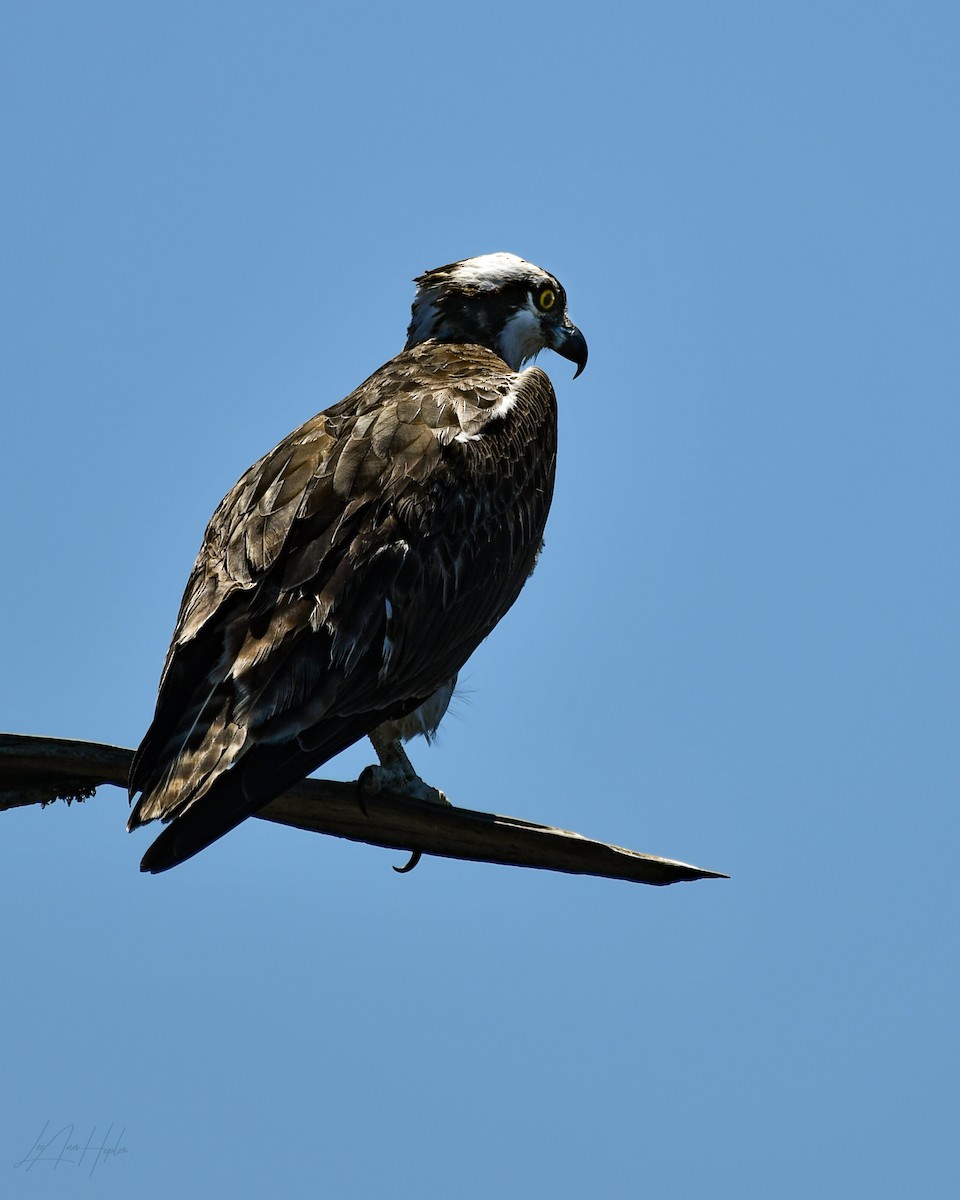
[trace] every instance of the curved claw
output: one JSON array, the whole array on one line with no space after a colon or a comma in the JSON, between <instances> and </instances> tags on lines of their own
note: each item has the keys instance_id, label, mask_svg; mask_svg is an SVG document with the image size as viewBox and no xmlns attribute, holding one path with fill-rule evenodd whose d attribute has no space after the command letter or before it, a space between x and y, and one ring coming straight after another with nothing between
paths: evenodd
<instances>
[{"instance_id":1,"label":"curved claw","mask_svg":"<svg viewBox=\"0 0 960 1200\"><path fill-rule=\"evenodd\" d=\"M371 776L367 774L373 771L373 767L367 767L361 774L357 781L356 797L358 805L364 817L369 819L369 813L365 801L367 796L375 794L375 792L370 786L370 782Z\"/></svg>"},{"instance_id":2,"label":"curved claw","mask_svg":"<svg viewBox=\"0 0 960 1200\"><path fill-rule=\"evenodd\" d=\"M402 867L393 866L393 870L398 873L408 873L416 867L422 856L422 852L418 850L412 850L410 860Z\"/></svg>"}]
</instances>

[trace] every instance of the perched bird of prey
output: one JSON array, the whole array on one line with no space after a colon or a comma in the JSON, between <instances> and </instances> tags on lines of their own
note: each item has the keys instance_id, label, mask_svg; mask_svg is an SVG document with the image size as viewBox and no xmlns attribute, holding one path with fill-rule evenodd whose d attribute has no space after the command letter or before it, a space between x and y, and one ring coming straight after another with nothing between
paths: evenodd
<instances>
[{"instance_id":1,"label":"perched bird of prey","mask_svg":"<svg viewBox=\"0 0 960 1200\"><path fill-rule=\"evenodd\" d=\"M516 600L538 557L554 484L557 432L556 398L546 373L523 364L548 347L584 369L587 343L568 317L564 289L551 274L509 253L496 253L442 266L419 276L405 348L339 403L311 418L247 471L219 505L210 522L186 589L161 679L155 716L136 755L130 778L131 797L139 792L128 829L158 818L169 823L143 857L142 871L161 872L194 855L351 744L369 734L380 760L381 785L437 797L416 775L400 743L417 733L431 737L447 708L459 670Z\"/></svg>"}]
</instances>

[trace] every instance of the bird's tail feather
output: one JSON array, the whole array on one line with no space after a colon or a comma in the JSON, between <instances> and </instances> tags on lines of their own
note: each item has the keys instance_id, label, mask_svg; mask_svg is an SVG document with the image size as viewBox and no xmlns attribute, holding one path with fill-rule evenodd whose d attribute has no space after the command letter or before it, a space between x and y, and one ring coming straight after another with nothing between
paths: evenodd
<instances>
[{"instance_id":1,"label":"bird's tail feather","mask_svg":"<svg viewBox=\"0 0 960 1200\"><path fill-rule=\"evenodd\" d=\"M260 805L251 803L244 793L239 772L227 772L216 780L203 799L203 803L191 808L168 824L144 854L140 868L142 872L157 874L167 870L187 860L236 827Z\"/></svg>"},{"instance_id":2,"label":"bird's tail feather","mask_svg":"<svg viewBox=\"0 0 960 1200\"><path fill-rule=\"evenodd\" d=\"M132 830L147 822L158 818L167 821L180 816L209 791L219 777L227 773L239 756L246 734L222 713L208 728L204 737L191 747L182 743L150 763L149 769L136 763L131 776L131 790L142 791L128 819L128 830Z\"/></svg>"},{"instance_id":3,"label":"bird's tail feather","mask_svg":"<svg viewBox=\"0 0 960 1200\"><path fill-rule=\"evenodd\" d=\"M227 833L278 795L302 780L312 771L362 737L379 721L367 715L360 715L328 723L322 741L305 751L295 742L250 746L240 760L213 779L205 789L199 802L192 801L175 816L148 849L141 862L141 872L159 873L187 860Z\"/></svg>"}]
</instances>

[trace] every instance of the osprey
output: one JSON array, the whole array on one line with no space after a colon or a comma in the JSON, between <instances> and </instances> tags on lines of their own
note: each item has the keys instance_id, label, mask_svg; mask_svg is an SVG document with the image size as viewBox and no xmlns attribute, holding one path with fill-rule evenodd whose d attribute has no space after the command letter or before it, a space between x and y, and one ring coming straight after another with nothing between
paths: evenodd
<instances>
[{"instance_id":1,"label":"osprey","mask_svg":"<svg viewBox=\"0 0 960 1200\"><path fill-rule=\"evenodd\" d=\"M142 859L142 871L161 872L194 855L351 744L368 734L380 759L374 785L444 799L419 780L400 743L418 733L431 738L445 712L461 667L516 600L539 554L554 483L557 433L555 393L544 371L523 365L547 346L576 364L578 376L587 362L587 343L567 314L564 289L552 275L510 253L497 253L448 264L419 276L405 348L338 404L314 416L248 470L215 510L188 583L160 682L155 716L136 754L130 777L130 795L140 794L127 825L130 830L157 818L169 823Z\"/></svg>"}]
</instances>

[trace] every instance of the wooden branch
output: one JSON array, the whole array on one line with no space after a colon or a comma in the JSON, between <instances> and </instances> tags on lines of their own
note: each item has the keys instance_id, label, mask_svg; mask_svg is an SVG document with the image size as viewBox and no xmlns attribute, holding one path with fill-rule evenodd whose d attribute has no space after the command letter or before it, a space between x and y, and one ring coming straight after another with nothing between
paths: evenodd
<instances>
[{"instance_id":1,"label":"wooden branch","mask_svg":"<svg viewBox=\"0 0 960 1200\"><path fill-rule=\"evenodd\" d=\"M309 779L274 800L256 815L260 818L307 830L412 853L411 865L423 854L597 876L655 885L727 876L680 862L641 853L583 837L578 834L509 817L450 806L435 805L387 793L362 797L357 784ZM125 788L133 754L129 749L95 743L0 733L0 809L64 799L69 801L90 798L103 783Z\"/></svg>"}]
</instances>

